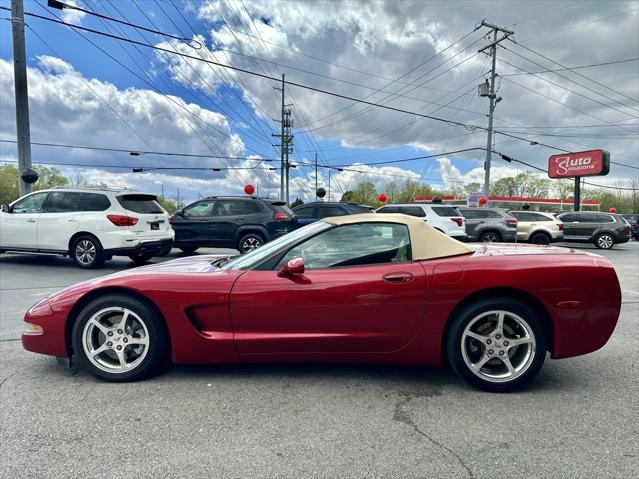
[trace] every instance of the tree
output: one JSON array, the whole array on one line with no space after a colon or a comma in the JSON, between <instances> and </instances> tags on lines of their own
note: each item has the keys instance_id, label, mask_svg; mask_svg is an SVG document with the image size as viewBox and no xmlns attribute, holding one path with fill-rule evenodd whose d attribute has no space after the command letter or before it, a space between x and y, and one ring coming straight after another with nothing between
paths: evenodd
<instances>
[{"instance_id":1,"label":"tree","mask_svg":"<svg viewBox=\"0 0 639 479\"><path fill-rule=\"evenodd\" d=\"M167 212L172 213L173 213L179 209L177 202L171 199L158 197L157 200L160 204Z\"/></svg>"},{"instance_id":2,"label":"tree","mask_svg":"<svg viewBox=\"0 0 639 479\"><path fill-rule=\"evenodd\" d=\"M497 196L505 196L532 197L536 198L541 197L547 197L551 186L550 180L529 172L523 172L514 177L505 177L498 180L492 184L491 190L491 194Z\"/></svg>"},{"instance_id":3,"label":"tree","mask_svg":"<svg viewBox=\"0 0 639 479\"><path fill-rule=\"evenodd\" d=\"M0 166L0 203L10 203L19 197L19 190L18 183L19 175L18 168L12 165ZM64 176L60 172L57 168L51 167L35 166L34 169L38 172L39 178L34 185L34 190L38 190L60 186L64 186L69 184L69 180Z\"/></svg>"},{"instance_id":4,"label":"tree","mask_svg":"<svg viewBox=\"0 0 639 479\"><path fill-rule=\"evenodd\" d=\"M352 202L353 193L354 192L349 190L349 191L344 192L340 200L342 202Z\"/></svg>"},{"instance_id":5,"label":"tree","mask_svg":"<svg viewBox=\"0 0 639 479\"><path fill-rule=\"evenodd\" d=\"M482 185L478 182L472 182L464 185L464 189L467 194L471 194L481 192L482 190Z\"/></svg>"},{"instance_id":6,"label":"tree","mask_svg":"<svg viewBox=\"0 0 639 479\"><path fill-rule=\"evenodd\" d=\"M296 208L294 207L300 206L304 204L303 200L302 200L298 197L296 197L296 200L289 206L292 208Z\"/></svg>"},{"instance_id":7,"label":"tree","mask_svg":"<svg viewBox=\"0 0 639 479\"><path fill-rule=\"evenodd\" d=\"M350 201L357 203L362 204L372 205L376 203L379 203L376 198L377 194L374 184L368 181L366 181L358 184L354 190Z\"/></svg>"}]
</instances>

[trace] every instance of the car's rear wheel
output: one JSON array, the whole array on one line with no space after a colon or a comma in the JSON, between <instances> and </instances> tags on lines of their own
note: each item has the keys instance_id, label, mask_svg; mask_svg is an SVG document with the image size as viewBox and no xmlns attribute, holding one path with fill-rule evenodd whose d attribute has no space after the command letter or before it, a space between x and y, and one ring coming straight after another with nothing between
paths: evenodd
<instances>
[{"instance_id":1,"label":"car's rear wheel","mask_svg":"<svg viewBox=\"0 0 639 479\"><path fill-rule=\"evenodd\" d=\"M166 361L168 353L168 335L162 318L149 306L136 298L125 295L116 294L103 296L89 303L80 313L73 330L73 346L79 363L93 375L106 381L117 382L133 381L143 379L157 372Z\"/></svg>"},{"instance_id":2,"label":"car's rear wheel","mask_svg":"<svg viewBox=\"0 0 639 479\"><path fill-rule=\"evenodd\" d=\"M481 234L479 238L481 242L498 242L502 239L499 233L494 231L486 231Z\"/></svg>"},{"instance_id":3,"label":"car's rear wheel","mask_svg":"<svg viewBox=\"0 0 639 479\"><path fill-rule=\"evenodd\" d=\"M184 252L184 253L191 254L198 250L200 248L196 247L180 247L178 248Z\"/></svg>"},{"instance_id":4,"label":"car's rear wheel","mask_svg":"<svg viewBox=\"0 0 639 479\"><path fill-rule=\"evenodd\" d=\"M137 253L129 255L129 258L137 265L143 265L147 263L149 259L150 259L154 256L150 253Z\"/></svg>"},{"instance_id":5,"label":"car's rear wheel","mask_svg":"<svg viewBox=\"0 0 639 479\"><path fill-rule=\"evenodd\" d=\"M546 336L541 323L535 312L523 303L509 298L492 298L479 301L464 309L452 321L446 339L446 350L450 363L457 374L472 385L488 391L506 391L515 389L530 381L539 371L544 362L547 348Z\"/></svg>"},{"instance_id":6,"label":"car's rear wheel","mask_svg":"<svg viewBox=\"0 0 639 479\"><path fill-rule=\"evenodd\" d=\"M550 244L550 240L551 240L550 236L545 233L539 232L534 234L530 237L530 242L534 244L542 245L546 245Z\"/></svg>"},{"instance_id":7,"label":"car's rear wheel","mask_svg":"<svg viewBox=\"0 0 639 479\"><path fill-rule=\"evenodd\" d=\"M100 267L105 262L105 255L101 243L94 236L85 235L75 239L72 244L70 250L70 255L79 267L85 269L92 269Z\"/></svg>"},{"instance_id":8,"label":"car's rear wheel","mask_svg":"<svg viewBox=\"0 0 639 479\"><path fill-rule=\"evenodd\" d=\"M607 233L601 233L596 237L594 242L596 247L602 249L610 249L614 246L615 242L614 238L611 234Z\"/></svg>"},{"instance_id":9,"label":"car's rear wheel","mask_svg":"<svg viewBox=\"0 0 639 479\"><path fill-rule=\"evenodd\" d=\"M241 238L238 243L238 250L242 254L244 254L254 250L262 246L265 242L263 238L259 234L253 233L249 233Z\"/></svg>"}]
</instances>

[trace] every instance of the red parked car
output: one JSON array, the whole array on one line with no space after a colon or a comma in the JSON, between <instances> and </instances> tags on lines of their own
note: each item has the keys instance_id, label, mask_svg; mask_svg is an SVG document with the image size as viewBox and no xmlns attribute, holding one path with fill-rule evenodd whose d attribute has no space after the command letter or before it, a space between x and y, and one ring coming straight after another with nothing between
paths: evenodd
<instances>
[{"instance_id":1,"label":"red parked car","mask_svg":"<svg viewBox=\"0 0 639 479\"><path fill-rule=\"evenodd\" d=\"M621 294L617 276L611 264L601 256L585 252L547 246L494 244L469 246L440 233L417 218L403 215L362 214L323 219L283 236L246 255L234 257L196 256L138 268L77 284L35 304L25 315L27 327L22 337L23 346L32 352L74 358L93 375L108 381L130 381L150 376L168 363L307 362L356 362L434 366L448 362L463 379L483 389L501 391L519 387L538 374L548 351L553 359L587 354L602 347L614 331L620 310Z\"/></svg>"}]
</instances>

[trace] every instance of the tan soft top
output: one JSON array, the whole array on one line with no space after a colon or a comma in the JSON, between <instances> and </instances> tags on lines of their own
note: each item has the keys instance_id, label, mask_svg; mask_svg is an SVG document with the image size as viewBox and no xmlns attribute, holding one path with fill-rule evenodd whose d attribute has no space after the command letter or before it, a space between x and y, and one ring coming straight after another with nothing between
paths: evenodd
<instances>
[{"instance_id":1,"label":"tan soft top","mask_svg":"<svg viewBox=\"0 0 639 479\"><path fill-rule=\"evenodd\" d=\"M474 252L474 249L436 230L419 218L402 214L365 213L361 214L324 218L323 221L335 225L353 224L371 222L397 223L407 225L410 236L413 260L426 260L461 255Z\"/></svg>"}]
</instances>

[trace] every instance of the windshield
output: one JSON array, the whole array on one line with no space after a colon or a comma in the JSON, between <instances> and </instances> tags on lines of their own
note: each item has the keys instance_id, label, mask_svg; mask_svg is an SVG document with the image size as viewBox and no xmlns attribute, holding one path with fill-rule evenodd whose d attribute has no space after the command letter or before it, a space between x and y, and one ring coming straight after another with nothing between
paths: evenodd
<instances>
[{"instance_id":1,"label":"windshield","mask_svg":"<svg viewBox=\"0 0 639 479\"><path fill-rule=\"evenodd\" d=\"M303 238L308 237L332 227L331 224L321 221L317 221L278 238L271 242L242 256L238 256L222 266L222 269L229 270L243 270L250 269L258 264L275 252L293 245Z\"/></svg>"}]
</instances>

